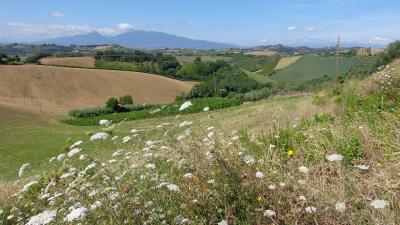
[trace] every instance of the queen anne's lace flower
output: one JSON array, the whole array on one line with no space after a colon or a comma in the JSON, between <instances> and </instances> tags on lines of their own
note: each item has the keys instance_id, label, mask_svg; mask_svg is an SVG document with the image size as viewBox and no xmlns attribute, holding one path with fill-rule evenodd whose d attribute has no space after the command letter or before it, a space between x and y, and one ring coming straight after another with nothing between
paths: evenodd
<instances>
[{"instance_id":1,"label":"queen anne's lace flower","mask_svg":"<svg viewBox=\"0 0 400 225\"><path fill-rule=\"evenodd\" d=\"M265 175L261 172L260 171L256 172L256 176L255 174L256 178L257 178L261 179L265 177Z\"/></svg>"},{"instance_id":2,"label":"queen anne's lace flower","mask_svg":"<svg viewBox=\"0 0 400 225\"><path fill-rule=\"evenodd\" d=\"M73 208L72 209L70 212L64 219L65 222L70 222L74 221L79 220L85 217L87 212L87 208L80 206L81 207Z\"/></svg>"},{"instance_id":3,"label":"queen anne's lace flower","mask_svg":"<svg viewBox=\"0 0 400 225\"><path fill-rule=\"evenodd\" d=\"M34 216L29 219L28 223L25 224L27 225L44 225L48 224L54 220L57 214L57 210L47 210Z\"/></svg>"},{"instance_id":4,"label":"queen anne's lace flower","mask_svg":"<svg viewBox=\"0 0 400 225\"><path fill-rule=\"evenodd\" d=\"M339 212L344 212L346 210L346 206L344 202L337 202L335 205L335 210Z\"/></svg>"},{"instance_id":5,"label":"queen anne's lace flower","mask_svg":"<svg viewBox=\"0 0 400 225\"><path fill-rule=\"evenodd\" d=\"M271 218L272 217L276 216L276 212L272 210L267 210L265 211L264 212L264 216L267 217Z\"/></svg>"},{"instance_id":6,"label":"queen anne's lace flower","mask_svg":"<svg viewBox=\"0 0 400 225\"><path fill-rule=\"evenodd\" d=\"M343 156L339 154L331 154L333 155L326 156L326 158L327 160L332 162L335 161L339 161L343 160Z\"/></svg>"},{"instance_id":7,"label":"queen anne's lace flower","mask_svg":"<svg viewBox=\"0 0 400 225\"><path fill-rule=\"evenodd\" d=\"M26 163L22 165L19 171L19 177L22 177L24 174L25 170L29 169L30 167L31 169L31 164L30 163Z\"/></svg>"},{"instance_id":8,"label":"queen anne's lace flower","mask_svg":"<svg viewBox=\"0 0 400 225\"><path fill-rule=\"evenodd\" d=\"M192 103L189 101L187 101L181 105L179 109L179 111L182 111L192 106Z\"/></svg>"},{"instance_id":9,"label":"queen anne's lace flower","mask_svg":"<svg viewBox=\"0 0 400 225\"><path fill-rule=\"evenodd\" d=\"M378 209L382 209L387 207L388 205L389 207L389 202L385 200L377 199L373 200L370 204L373 208Z\"/></svg>"},{"instance_id":10,"label":"queen anne's lace flower","mask_svg":"<svg viewBox=\"0 0 400 225\"><path fill-rule=\"evenodd\" d=\"M104 132L99 132L91 136L90 140L92 141L105 140L108 138L108 134Z\"/></svg>"}]
</instances>

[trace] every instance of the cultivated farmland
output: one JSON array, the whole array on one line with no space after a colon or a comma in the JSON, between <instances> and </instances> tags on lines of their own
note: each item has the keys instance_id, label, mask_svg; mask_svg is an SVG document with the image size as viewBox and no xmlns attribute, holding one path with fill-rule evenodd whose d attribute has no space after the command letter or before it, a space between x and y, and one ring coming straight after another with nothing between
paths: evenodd
<instances>
[{"instance_id":1,"label":"cultivated farmland","mask_svg":"<svg viewBox=\"0 0 400 225\"><path fill-rule=\"evenodd\" d=\"M95 66L94 62L95 62L94 58L89 56L85 56L83 57L71 57L51 58L45 58L41 60L40 60L43 65L51 65L60 66L73 67L90 68L94 68Z\"/></svg>"},{"instance_id":2,"label":"cultivated farmland","mask_svg":"<svg viewBox=\"0 0 400 225\"><path fill-rule=\"evenodd\" d=\"M13 108L53 115L59 115L75 108L81 108L94 107L103 105L108 98L114 96L132 95L135 103L152 103L171 102L175 100L175 97L190 90L194 83L180 81L160 76L145 73L88 69L59 67L40 66L36 65L25 65L21 66L0 66L0 105L4 105Z\"/></svg>"}]
</instances>

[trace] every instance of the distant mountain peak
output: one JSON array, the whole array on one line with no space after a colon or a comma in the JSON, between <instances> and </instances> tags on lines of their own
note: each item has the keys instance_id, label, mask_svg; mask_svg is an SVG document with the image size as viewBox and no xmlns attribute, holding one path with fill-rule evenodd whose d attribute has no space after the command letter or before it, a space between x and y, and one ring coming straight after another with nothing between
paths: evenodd
<instances>
[{"instance_id":1,"label":"distant mountain peak","mask_svg":"<svg viewBox=\"0 0 400 225\"><path fill-rule=\"evenodd\" d=\"M116 44L126 46L132 48L151 49L174 48L200 49L203 50L213 49L236 48L237 46L230 44L214 42L211 41L197 40L157 31L136 30L132 29L124 33L114 36L106 36L94 31L86 34L50 39L38 42L41 43L63 45L89 45L112 44Z\"/></svg>"}]
</instances>

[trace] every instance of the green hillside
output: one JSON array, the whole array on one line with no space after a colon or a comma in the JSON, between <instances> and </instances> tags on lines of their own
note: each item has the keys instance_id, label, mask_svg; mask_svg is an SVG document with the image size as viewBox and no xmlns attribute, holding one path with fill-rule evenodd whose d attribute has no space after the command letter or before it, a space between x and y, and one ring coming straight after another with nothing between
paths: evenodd
<instances>
[{"instance_id":1,"label":"green hillside","mask_svg":"<svg viewBox=\"0 0 400 225\"><path fill-rule=\"evenodd\" d=\"M336 57L323 57L315 55L306 55L293 64L288 67L284 69L279 71L270 77L271 79L282 82L294 82L296 83L304 81L321 77L326 74L332 76L335 74L336 66ZM343 57L340 61L340 73L344 73L355 66L362 62L362 59L355 57Z\"/></svg>"}]
</instances>

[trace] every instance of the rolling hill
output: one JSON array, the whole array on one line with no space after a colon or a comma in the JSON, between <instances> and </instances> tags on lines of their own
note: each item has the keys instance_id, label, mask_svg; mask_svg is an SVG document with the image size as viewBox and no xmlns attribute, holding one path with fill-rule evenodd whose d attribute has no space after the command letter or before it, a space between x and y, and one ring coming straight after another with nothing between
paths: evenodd
<instances>
[{"instance_id":1,"label":"rolling hill","mask_svg":"<svg viewBox=\"0 0 400 225\"><path fill-rule=\"evenodd\" d=\"M297 83L321 77L324 75L328 75L332 76L335 74L336 66L336 61L335 57L323 57L316 55L307 55L303 56L294 63L272 75L270 78L274 80L282 82L286 82ZM362 62L360 58L354 57L343 57L340 61L340 73L344 73L356 65Z\"/></svg>"},{"instance_id":2,"label":"rolling hill","mask_svg":"<svg viewBox=\"0 0 400 225\"><path fill-rule=\"evenodd\" d=\"M82 57L70 57L50 58L45 58L40 60L41 64L46 65L62 66L71 67L90 68L94 68L95 66L95 61L93 57L88 56L84 56Z\"/></svg>"},{"instance_id":3,"label":"rolling hill","mask_svg":"<svg viewBox=\"0 0 400 225\"><path fill-rule=\"evenodd\" d=\"M25 65L21 66L0 66L0 104L9 107L52 115L58 115L63 114L72 109L79 108L96 107L104 104L109 97L117 97L125 95L132 95L135 103L150 103L171 102L175 100L175 97L191 89L193 82L185 82L151 74L131 72L102 70L44 66L32 65Z\"/></svg>"},{"instance_id":4,"label":"rolling hill","mask_svg":"<svg viewBox=\"0 0 400 225\"><path fill-rule=\"evenodd\" d=\"M151 49L174 48L203 49L201 50L212 49L220 49L238 47L234 45L201 40L196 40L161 32L137 30L132 30L116 36L105 36L96 32L92 32L87 34L63 37L41 41L38 43L45 44L52 44L68 46L69 45L91 45L114 44L121 45L132 48Z\"/></svg>"}]
</instances>

